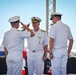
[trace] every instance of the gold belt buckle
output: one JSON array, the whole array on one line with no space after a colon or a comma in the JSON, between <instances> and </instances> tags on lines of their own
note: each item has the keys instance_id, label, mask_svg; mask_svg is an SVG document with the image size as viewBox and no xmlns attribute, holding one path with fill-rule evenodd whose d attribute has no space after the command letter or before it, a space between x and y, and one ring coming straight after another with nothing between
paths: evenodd
<instances>
[{"instance_id":1,"label":"gold belt buckle","mask_svg":"<svg viewBox=\"0 0 76 75\"><path fill-rule=\"evenodd\" d=\"M34 50L31 52L35 52L35 50Z\"/></svg>"}]
</instances>

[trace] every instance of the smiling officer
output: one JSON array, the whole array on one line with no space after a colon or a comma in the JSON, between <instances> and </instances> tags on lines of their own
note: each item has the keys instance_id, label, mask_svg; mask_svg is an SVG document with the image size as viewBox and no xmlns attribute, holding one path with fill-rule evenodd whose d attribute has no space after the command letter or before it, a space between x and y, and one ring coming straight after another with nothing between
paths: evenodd
<instances>
[{"instance_id":1,"label":"smiling officer","mask_svg":"<svg viewBox=\"0 0 76 75\"><path fill-rule=\"evenodd\" d=\"M46 57L47 51L48 41L48 37L45 31L40 29L39 25L40 26L41 19L38 17L33 17L31 18L33 29L32 31L34 32L35 36L30 38L27 38L28 44L28 53L27 58L28 70L28 74L30 75L34 75L34 71L36 74L37 75L42 75L43 73L44 57L45 55Z\"/></svg>"}]
</instances>

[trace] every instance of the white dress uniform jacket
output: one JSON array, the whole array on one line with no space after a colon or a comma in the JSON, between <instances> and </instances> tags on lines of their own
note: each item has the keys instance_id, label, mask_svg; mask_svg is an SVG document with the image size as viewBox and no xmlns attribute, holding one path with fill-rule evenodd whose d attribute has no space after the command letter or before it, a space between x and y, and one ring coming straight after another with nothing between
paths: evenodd
<instances>
[{"instance_id":1,"label":"white dress uniform jacket","mask_svg":"<svg viewBox=\"0 0 76 75\"><path fill-rule=\"evenodd\" d=\"M23 58L22 51L24 48L24 38L26 38L30 37L30 33L26 31L19 31L15 28L12 28L11 30L5 33L3 40L3 46L6 47L6 48L8 52L7 59L6 57L7 67L7 75L21 75L22 68Z\"/></svg>"},{"instance_id":2,"label":"white dress uniform jacket","mask_svg":"<svg viewBox=\"0 0 76 75\"><path fill-rule=\"evenodd\" d=\"M44 46L48 44L48 37L46 33L47 32L45 32L41 30L37 30L39 31L34 32L36 31L32 31L35 33L35 36L30 38L27 38L28 44L28 54L27 58L28 66L28 74L30 75L34 75L34 71L36 74L37 75L42 75L43 73L43 67L44 63L43 63L42 59L44 52Z\"/></svg>"},{"instance_id":3,"label":"white dress uniform jacket","mask_svg":"<svg viewBox=\"0 0 76 75\"><path fill-rule=\"evenodd\" d=\"M50 30L50 36L48 36L55 39L54 43L53 54L54 58L51 60L52 68L52 74L55 75L66 75L66 70L67 58L68 54L67 56L67 48L66 50L67 46L67 42L69 41L66 41L73 38L69 27L65 24L60 21L56 21L58 22L52 26Z\"/></svg>"}]
</instances>

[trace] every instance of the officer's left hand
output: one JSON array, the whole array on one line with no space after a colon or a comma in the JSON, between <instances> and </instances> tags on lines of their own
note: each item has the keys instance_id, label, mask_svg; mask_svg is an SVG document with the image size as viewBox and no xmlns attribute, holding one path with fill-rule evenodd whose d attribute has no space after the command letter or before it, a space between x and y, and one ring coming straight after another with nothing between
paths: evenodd
<instances>
[{"instance_id":1,"label":"officer's left hand","mask_svg":"<svg viewBox=\"0 0 76 75\"><path fill-rule=\"evenodd\" d=\"M44 62L47 58L47 56L43 55L42 59Z\"/></svg>"}]
</instances>

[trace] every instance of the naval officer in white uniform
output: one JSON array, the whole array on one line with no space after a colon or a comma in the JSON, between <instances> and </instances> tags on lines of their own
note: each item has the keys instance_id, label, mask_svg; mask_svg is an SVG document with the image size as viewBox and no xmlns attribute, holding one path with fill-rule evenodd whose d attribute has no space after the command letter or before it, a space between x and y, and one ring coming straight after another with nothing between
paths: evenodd
<instances>
[{"instance_id":1,"label":"naval officer in white uniform","mask_svg":"<svg viewBox=\"0 0 76 75\"><path fill-rule=\"evenodd\" d=\"M22 50L24 49L24 38L29 38L29 37L34 35L34 33L26 26L22 25L24 28L25 29L29 30L31 32L25 31L18 31L17 29L19 28L20 18L19 16L15 16L13 17L8 20L10 23L12 27L10 30L5 33L3 40L3 44L6 56L7 70L7 75L21 75L22 68L23 60Z\"/></svg>"},{"instance_id":2,"label":"naval officer in white uniform","mask_svg":"<svg viewBox=\"0 0 76 75\"><path fill-rule=\"evenodd\" d=\"M44 55L45 57L47 53L48 39L47 33L39 28L41 20L39 17L33 17L31 18L32 22L33 30L32 31L34 32L35 36L30 38L27 38L28 46L28 52L27 57L28 71L28 75L34 75L34 71L36 75L42 75L43 73L44 59Z\"/></svg>"},{"instance_id":3,"label":"naval officer in white uniform","mask_svg":"<svg viewBox=\"0 0 76 75\"><path fill-rule=\"evenodd\" d=\"M68 26L61 21L61 18L62 14L54 12L51 14L51 19L53 23L53 24L50 30L50 36L49 34L50 38L50 57L52 60L51 59L52 71L52 75L66 75L66 69L67 63L67 59L71 51L73 44L73 39L72 34L70 30L69 26ZM68 44L68 49L67 46L67 42Z\"/></svg>"}]
</instances>

